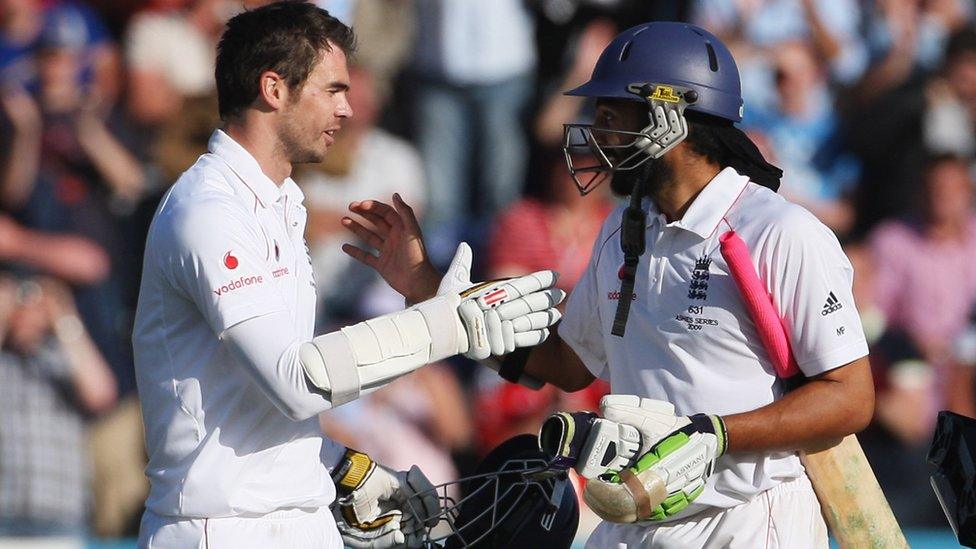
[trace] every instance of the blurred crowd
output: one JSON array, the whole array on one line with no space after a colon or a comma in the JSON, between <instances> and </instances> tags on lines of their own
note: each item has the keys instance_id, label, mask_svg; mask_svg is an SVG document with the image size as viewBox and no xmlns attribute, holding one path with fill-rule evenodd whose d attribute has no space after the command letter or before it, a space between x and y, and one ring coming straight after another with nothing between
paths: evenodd
<instances>
[{"instance_id":1,"label":"blurred crowd","mask_svg":"<svg viewBox=\"0 0 976 549\"><path fill-rule=\"evenodd\" d=\"M870 343L878 397L874 423L860 438L902 526L945 526L927 481L925 455L940 408L976 417L976 213L973 194L976 147L976 4L967 0L320 0L316 2L353 27L359 38L350 99L354 111L323 164L302 166L293 176L305 193L309 217L307 240L317 277L319 333L402 307L403 299L339 249L350 236L338 221L350 201L401 194L421 215L431 256L443 266L462 239L475 246L475 279L508 276L550 267L561 272L560 286L570 291L585 267L593 240L615 201L605 188L581 198L564 168L562 123L584 121L593 105L559 92L585 81L602 49L618 31L647 20L686 20L706 27L727 42L740 67L745 105L743 126L770 160L785 170L781 193L813 211L842 240L855 268L855 294ZM240 0L0 0L0 535L134 536L147 488L130 340L145 234L157 201L182 170L193 164L218 121L213 76L215 45L226 19L245 7ZM595 409L606 384L568 395L549 387L537 392L503 382L492 372L461 359L427 367L374 394L321 416L324 432L399 470L419 462L435 484L463 475L492 446L514 434L535 431L547 415L559 409Z\"/></svg>"}]
</instances>

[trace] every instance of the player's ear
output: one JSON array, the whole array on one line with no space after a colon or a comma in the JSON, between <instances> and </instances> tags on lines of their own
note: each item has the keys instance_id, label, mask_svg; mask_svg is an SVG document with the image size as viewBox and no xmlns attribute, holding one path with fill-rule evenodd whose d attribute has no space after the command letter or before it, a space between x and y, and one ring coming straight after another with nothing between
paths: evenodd
<instances>
[{"instance_id":1,"label":"player's ear","mask_svg":"<svg viewBox=\"0 0 976 549\"><path fill-rule=\"evenodd\" d=\"M257 99L269 110L278 110L286 104L289 90L287 84L282 76L273 71L263 71L259 78L259 91Z\"/></svg>"}]
</instances>

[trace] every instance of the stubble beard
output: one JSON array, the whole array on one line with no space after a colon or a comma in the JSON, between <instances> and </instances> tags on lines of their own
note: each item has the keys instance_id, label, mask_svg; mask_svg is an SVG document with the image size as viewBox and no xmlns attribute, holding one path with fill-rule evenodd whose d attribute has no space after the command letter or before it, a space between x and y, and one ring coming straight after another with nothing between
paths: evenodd
<instances>
[{"instance_id":1,"label":"stubble beard","mask_svg":"<svg viewBox=\"0 0 976 549\"><path fill-rule=\"evenodd\" d=\"M308 140L303 137L304 133L299 125L293 118L284 123L279 134L279 139L285 156L291 164L321 163L325 157L325 151L316 150L313 145L307 144Z\"/></svg>"}]
</instances>

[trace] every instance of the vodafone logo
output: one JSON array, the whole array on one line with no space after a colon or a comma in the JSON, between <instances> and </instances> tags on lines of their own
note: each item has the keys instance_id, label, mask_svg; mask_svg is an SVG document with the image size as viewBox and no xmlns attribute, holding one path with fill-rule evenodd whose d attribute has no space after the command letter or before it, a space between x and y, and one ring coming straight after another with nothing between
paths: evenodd
<instances>
[{"instance_id":1,"label":"vodafone logo","mask_svg":"<svg viewBox=\"0 0 976 549\"><path fill-rule=\"evenodd\" d=\"M233 280L213 290L216 295L218 296L249 286L257 284L262 284L264 280L263 276L257 276L241 277L235 280ZM236 267L236 259L234 259L235 265Z\"/></svg>"},{"instance_id":2,"label":"vodafone logo","mask_svg":"<svg viewBox=\"0 0 976 549\"><path fill-rule=\"evenodd\" d=\"M237 268L239 264L238 259L232 255L232 251L228 251L223 258L223 263L225 267L232 270Z\"/></svg>"}]
</instances>

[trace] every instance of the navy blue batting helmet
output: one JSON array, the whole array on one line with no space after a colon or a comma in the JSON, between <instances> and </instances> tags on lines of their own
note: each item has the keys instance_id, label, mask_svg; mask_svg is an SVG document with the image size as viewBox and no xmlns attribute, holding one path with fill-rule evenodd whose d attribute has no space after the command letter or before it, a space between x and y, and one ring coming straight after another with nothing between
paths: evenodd
<instances>
[{"instance_id":1,"label":"navy blue batting helmet","mask_svg":"<svg viewBox=\"0 0 976 549\"><path fill-rule=\"evenodd\" d=\"M448 549L475 547L479 549L521 547L569 548L574 540L579 521L579 508L576 493L565 469L555 467L539 448L537 437L526 434L510 438L491 451L480 463L474 475L435 487L442 504L442 512L431 521L423 533L423 546L429 549L441 547ZM452 491L462 493L461 500L456 500L450 495ZM412 506L422 494L418 494L409 501Z\"/></svg>"},{"instance_id":2,"label":"navy blue batting helmet","mask_svg":"<svg viewBox=\"0 0 976 549\"><path fill-rule=\"evenodd\" d=\"M737 66L731 54L718 38L703 29L686 23L668 22L650 22L628 29L616 37L603 51L589 81L565 94L595 98L640 101L646 103L648 115L646 125L639 130L612 129L588 124L565 124L563 147L570 172L581 193L585 194L616 173L632 171L654 158L661 157L688 136L688 124L683 111L690 110L723 120L730 124L741 121L743 102Z\"/></svg>"},{"instance_id":3,"label":"navy blue batting helmet","mask_svg":"<svg viewBox=\"0 0 976 549\"><path fill-rule=\"evenodd\" d=\"M688 110L701 112L735 122L741 121L743 104L738 69L730 52L718 38L704 29L687 23L669 22L650 22L630 28L617 36L603 51L588 82L567 92L566 95L643 100L635 91L641 85L649 83L676 86L691 89L697 96L695 101L689 101Z\"/></svg>"}]
</instances>

